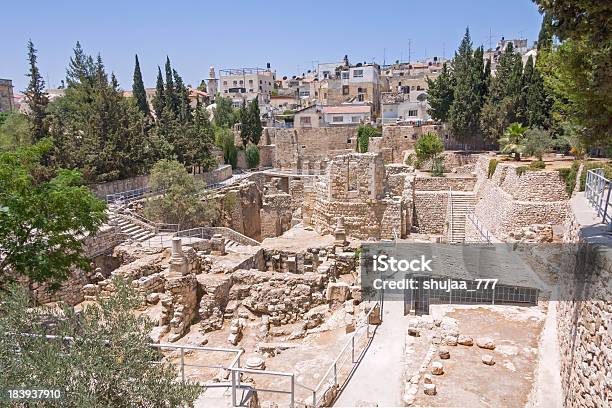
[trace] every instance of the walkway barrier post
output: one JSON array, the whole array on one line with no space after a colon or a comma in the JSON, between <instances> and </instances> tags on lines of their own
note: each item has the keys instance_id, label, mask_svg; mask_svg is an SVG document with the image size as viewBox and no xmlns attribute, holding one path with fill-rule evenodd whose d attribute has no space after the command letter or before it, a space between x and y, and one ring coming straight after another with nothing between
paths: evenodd
<instances>
[{"instance_id":1,"label":"walkway barrier post","mask_svg":"<svg viewBox=\"0 0 612 408\"><path fill-rule=\"evenodd\" d=\"M181 368L181 375L182 381L184 384L185 380L185 375L184 356L184 348L181 347L180 350Z\"/></svg>"},{"instance_id":2,"label":"walkway barrier post","mask_svg":"<svg viewBox=\"0 0 612 408\"><path fill-rule=\"evenodd\" d=\"M293 408L294 408L295 400L295 375L293 374L291 374L291 396L290 407Z\"/></svg>"},{"instance_id":3,"label":"walkway barrier post","mask_svg":"<svg viewBox=\"0 0 612 408\"><path fill-rule=\"evenodd\" d=\"M352 342L351 358L351 362L354 363L355 363L355 336L353 336L351 340Z\"/></svg>"}]
</instances>

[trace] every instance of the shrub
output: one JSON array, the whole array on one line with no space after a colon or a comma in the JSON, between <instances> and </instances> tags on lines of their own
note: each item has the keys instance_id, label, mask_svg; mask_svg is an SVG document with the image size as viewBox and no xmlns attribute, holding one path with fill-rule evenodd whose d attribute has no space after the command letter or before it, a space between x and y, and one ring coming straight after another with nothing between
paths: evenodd
<instances>
[{"instance_id":1,"label":"shrub","mask_svg":"<svg viewBox=\"0 0 612 408\"><path fill-rule=\"evenodd\" d=\"M432 166L431 170L434 171L434 167L438 166L437 170L440 170L439 164L436 164L436 160L438 157L438 155L444 151L444 146L438 135L430 132L425 134L416 141L415 148L416 156L419 163L421 163L428 160L432 160ZM443 172L443 165L442 170Z\"/></svg>"},{"instance_id":2,"label":"shrub","mask_svg":"<svg viewBox=\"0 0 612 408\"><path fill-rule=\"evenodd\" d=\"M234 143L234 137L232 132L224 133L222 142L223 142L222 146L224 161L227 164L231 164L232 168L235 169L237 164L237 150Z\"/></svg>"},{"instance_id":3,"label":"shrub","mask_svg":"<svg viewBox=\"0 0 612 408\"><path fill-rule=\"evenodd\" d=\"M247 162L248 168L255 168L259 166L260 161L260 157L259 150L257 146L251 143L249 143L245 151L246 160Z\"/></svg>"},{"instance_id":4,"label":"shrub","mask_svg":"<svg viewBox=\"0 0 612 408\"><path fill-rule=\"evenodd\" d=\"M431 172L432 176L436 177L440 177L444 175L445 168L444 167L444 162L443 158L439 157L433 159Z\"/></svg>"},{"instance_id":5,"label":"shrub","mask_svg":"<svg viewBox=\"0 0 612 408\"><path fill-rule=\"evenodd\" d=\"M525 174L528 169L527 166L518 166L520 167L516 167L515 171L517 176L521 177L521 176Z\"/></svg>"},{"instance_id":6,"label":"shrub","mask_svg":"<svg viewBox=\"0 0 612 408\"><path fill-rule=\"evenodd\" d=\"M526 131L525 133L524 150L524 154L534 156L541 162L544 153L550 150L552 143L552 139L550 133L540 128L534 128Z\"/></svg>"},{"instance_id":7,"label":"shrub","mask_svg":"<svg viewBox=\"0 0 612 408\"><path fill-rule=\"evenodd\" d=\"M566 188L566 192L571 196L574 190L576 182L577 173L580 166L580 161L573 161L571 168L563 168L558 170L560 176L565 182Z\"/></svg>"},{"instance_id":8,"label":"shrub","mask_svg":"<svg viewBox=\"0 0 612 408\"><path fill-rule=\"evenodd\" d=\"M546 167L546 163L545 162L541 160L537 160L530 163L528 167L530 171L531 170L540 170L545 168Z\"/></svg>"},{"instance_id":9,"label":"shrub","mask_svg":"<svg viewBox=\"0 0 612 408\"><path fill-rule=\"evenodd\" d=\"M358 127L357 138L357 151L360 153L365 153L368 151L369 143L369 137L376 137L380 135L379 130L374 127L370 125L362 125Z\"/></svg>"},{"instance_id":10,"label":"shrub","mask_svg":"<svg viewBox=\"0 0 612 408\"><path fill-rule=\"evenodd\" d=\"M490 179L493 175L499 162L497 159L493 159L489 161L488 168L487 177Z\"/></svg>"}]
</instances>

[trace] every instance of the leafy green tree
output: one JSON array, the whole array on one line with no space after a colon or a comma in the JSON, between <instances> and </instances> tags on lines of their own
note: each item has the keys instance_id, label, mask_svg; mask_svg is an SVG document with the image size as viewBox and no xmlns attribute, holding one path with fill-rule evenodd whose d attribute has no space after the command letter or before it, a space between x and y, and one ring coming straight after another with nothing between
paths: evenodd
<instances>
[{"instance_id":1,"label":"leafy green tree","mask_svg":"<svg viewBox=\"0 0 612 408\"><path fill-rule=\"evenodd\" d=\"M535 156L541 162L544 154L551 149L553 142L552 138L549 132L541 128L531 128L525 132L525 141L524 143L525 147L524 152L526 155Z\"/></svg>"},{"instance_id":2,"label":"leafy green tree","mask_svg":"<svg viewBox=\"0 0 612 408\"><path fill-rule=\"evenodd\" d=\"M178 115L178 102L174 84L173 72L170 61L168 56L165 65L165 107L168 111L173 113L174 115Z\"/></svg>"},{"instance_id":3,"label":"leafy green tree","mask_svg":"<svg viewBox=\"0 0 612 408\"><path fill-rule=\"evenodd\" d=\"M0 151L11 150L22 147L25 147L30 145L32 141L31 123L27 115L16 112L10 112L5 115L5 118L0 125Z\"/></svg>"},{"instance_id":4,"label":"leafy green tree","mask_svg":"<svg viewBox=\"0 0 612 408\"><path fill-rule=\"evenodd\" d=\"M516 161L521 161L521 156L525 150L525 133L528 129L519 123L512 123L506 130L499 142L502 153L512 155Z\"/></svg>"},{"instance_id":5,"label":"leafy green tree","mask_svg":"<svg viewBox=\"0 0 612 408\"><path fill-rule=\"evenodd\" d=\"M83 83L93 77L94 63L93 58L85 53L80 43L78 40L73 51L73 55L70 59L69 65L67 69L67 77L66 77L68 85L75 83Z\"/></svg>"},{"instance_id":6,"label":"leafy green tree","mask_svg":"<svg viewBox=\"0 0 612 408\"><path fill-rule=\"evenodd\" d=\"M177 161L161 160L152 167L149 184L154 189L165 189L165 194L148 200L145 210L145 215L154 221L179 224L181 228L189 228L211 223L217 216L213 207L202 202L197 193L202 190L203 186L199 185L182 164Z\"/></svg>"},{"instance_id":7,"label":"leafy green tree","mask_svg":"<svg viewBox=\"0 0 612 408\"><path fill-rule=\"evenodd\" d=\"M149 108L146 95L146 91L144 85L140 68L138 57L139 56L135 55L135 65L133 79L133 96L135 99L138 107L145 116L149 116Z\"/></svg>"},{"instance_id":8,"label":"leafy green tree","mask_svg":"<svg viewBox=\"0 0 612 408\"><path fill-rule=\"evenodd\" d=\"M247 164L249 168L255 168L259 166L260 160L260 156L258 146L252 143L249 143L246 149L245 148L245 153Z\"/></svg>"},{"instance_id":9,"label":"leafy green tree","mask_svg":"<svg viewBox=\"0 0 612 408\"><path fill-rule=\"evenodd\" d=\"M489 94L482 109L481 120L481 126L484 133L490 141L498 140L511 123L518 122L523 123L524 119L525 113L521 105L523 78L522 73L522 62L520 54L514 51L512 43L509 43L506 49L499 58L495 76L491 81Z\"/></svg>"},{"instance_id":10,"label":"leafy green tree","mask_svg":"<svg viewBox=\"0 0 612 408\"><path fill-rule=\"evenodd\" d=\"M446 63L444 63L440 75L434 80L427 78L428 88L428 102L430 107L428 113L436 120L442 122L447 122L449 117L449 112L453 102L455 82L453 73L448 68Z\"/></svg>"},{"instance_id":11,"label":"leafy green tree","mask_svg":"<svg viewBox=\"0 0 612 408\"><path fill-rule=\"evenodd\" d=\"M165 105L165 89L162 75L160 67L158 65L158 74L156 84L156 91L155 95L153 99L153 106L155 114L157 120L161 119Z\"/></svg>"},{"instance_id":12,"label":"leafy green tree","mask_svg":"<svg viewBox=\"0 0 612 408\"><path fill-rule=\"evenodd\" d=\"M215 125L223 127L231 128L235 123L240 122L240 117L234 113L234 109L232 105L232 100L228 97L223 97L219 93L215 99L216 106L214 110L214 119ZM237 117L238 116L238 121L236 121Z\"/></svg>"},{"instance_id":13,"label":"leafy green tree","mask_svg":"<svg viewBox=\"0 0 612 408\"><path fill-rule=\"evenodd\" d=\"M465 35L453 60L453 73L455 80L455 84L452 104L448 114L449 127L451 132L456 140L463 143L468 143L473 142L479 138L480 132L480 114L483 102L483 71L484 71L481 48L476 56L473 50L469 29L466 29Z\"/></svg>"},{"instance_id":14,"label":"leafy green tree","mask_svg":"<svg viewBox=\"0 0 612 408\"><path fill-rule=\"evenodd\" d=\"M612 4L606 1L534 0L545 16L544 20L547 24L542 26L538 48L543 43L545 52L538 56L538 66L545 67L542 71L546 85L551 91L555 101L553 106L555 122L568 122L581 127L581 136L585 144L606 148L612 145L612 72L609 65L612 60L612 30L610 30L610 16L612 12ZM553 34L561 41L559 47L551 47Z\"/></svg>"},{"instance_id":15,"label":"leafy green tree","mask_svg":"<svg viewBox=\"0 0 612 408\"><path fill-rule=\"evenodd\" d=\"M49 113L51 133L57 144L53 156L58 165L68 168L80 169L87 181L105 181L128 177L146 173L151 164L153 150L148 136L146 119L132 100L124 98L113 74L109 80L102 59L99 55L91 71L88 67L83 72L84 77L69 79L64 98L59 98L49 105ZM75 55L74 59L88 61L90 57Z\"/></svg>"},{"instance_id":16,"label":"leafy green tree","mask_svg":"<svg viewBox=\"0 0 612 408\"><path fill-rule=\"evenodd\" d=\"M27 75L30 79L29 83L25 91L26 100L30 111L29 114L32 126L32 139L36 142L47 136L48 132L48 127L46 122L47 106L49 102L45 89L45 84L37 65L37 51L30 39L27 46L28 48L29 72Z\"/></svg>"},{"instance_id":17,"label":"leafy green tree","mask_svg":"<svg viewBox=\"0 0 612 408\"><path fill-rule=\"evenodd\" d=\"M137 316L133 311L143 302L127 284L115 278L113 283L117 290L110 298L102 298L77 312L73 307L64 305L57 308L41 306L35 308L24 288L13 286L3 294L0 306L0 358L3 363L0 372L0 387L4 389L37 386L52 389L61 389L62 395L59 404L72 407L168 407L191 406L201 392L201 387L193 383L177 381L178 373L175 366L163 361L160 351L149 346L150 341L149 334L154 326L145 315ZM45 335L55 335L59 338L49 339ZM41 406L54 405L49 400Z\"/></svg>"},{"instance_id":18,"label":"leafy green tree","mask_svg":"<svg viewBox=\"0 0 612 408\"><path fill-rule=\"evenodd\" d=\"M82 255L81 237L95 232L105 218L105 204L95 198L89 190L83 186L79 172L72 170L58 169L51 174L40 164L42 157L53 148L50 139L44 139L33 146L0 154L0 246L2 253L0 260L0 270L7 270L29 278L36 282L57 281L68 277L70 268L77 267L87 270L89 266L89 260Z\"/></svg>"},{"instance_id":19,"label":"leafy green tree","mask_svg":"<svg viewBox=\"0 0 612 408\"><path fill-rule=\"evenodd\" d=\"M428 132L420 137L415 144L415 151L418 163L422 163L429 160L432 162L431 169L433 172L439 164L438 161L439 156L444 150L444 146L439 136L435 133Z\"/></svg>"},{"instance_id":20,"label":"leafy green tree","mask_svg":"<svg viewBox=\"0 0 612 408\"><path fill-rule=\"evenodd\" d=\"M175 97L177 101L177 111L178 119L183 123L190 123L192 120L192 115L189 97L189 92L182 79L175 69L173 71L173 75L175 87Z\"/></svg>"},{"instance_id":21,"label":"leafy green tree","mask_svg":"<svg viewBox=\"0 0 612 408\"><path fill-rule=\"evenodd\" d=\"M534 65L532 56L529 56L524 67L522 83L522 94L523 100L521 101L525 113L524 115L527 125L531 127L546 127L550 126L550 99L545 88L543 79L537 67Z\"/></svg>"}]
</instances>

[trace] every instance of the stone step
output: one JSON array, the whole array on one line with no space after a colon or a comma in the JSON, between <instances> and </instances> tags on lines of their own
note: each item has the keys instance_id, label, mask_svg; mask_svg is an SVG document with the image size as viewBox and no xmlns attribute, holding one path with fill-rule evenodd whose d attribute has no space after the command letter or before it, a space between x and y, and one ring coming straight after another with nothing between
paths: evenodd
<instances>
[{"instance_id":1,"label":"stone step","mask_svg":"<svg viewBox=\"0 0 612 408\"><path fill-rule=\"evenodd\" d=\"M121 228L122 232L130 234L138 230L142 229L142 227L138 225L132 224L130 224L126 226Z\"/></svg>"},{"instance_id":2,"label":"stone step","mask_svg":"<svg viewBox=\"0 0 612 408\"><path fill-rule=\"evenodd\" d=\"M154 237L156 235L153 232L147 231L148 233L137 239L137 241L142 242Z\"/></svg>"}]
</instances>

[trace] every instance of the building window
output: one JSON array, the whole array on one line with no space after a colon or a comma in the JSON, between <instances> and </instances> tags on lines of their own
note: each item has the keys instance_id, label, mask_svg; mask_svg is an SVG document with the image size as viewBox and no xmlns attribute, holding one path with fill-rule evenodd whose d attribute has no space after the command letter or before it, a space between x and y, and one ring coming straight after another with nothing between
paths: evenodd
<instances>
[{"instance_id":1,"label":"building window","mask_svg":"<svg viewBox=\"0 0 612 408\"><path fill-rule=\"evenodd\" d=\"M344 79L349 79L349 72L342 72L341 76L343 80Z\"/></svg>"},{"instance_id":2,"label":"building window","mask_svg":"<svg viewBox=\"0 0 612 408\"><path fill-rule=\"evenodd\" d=\"M227 81L223 81L223 85L227 85Z\"/></svg>"},{"instance_id":3,"label":"building window","mask_svg":"<svg viewBox=\"0 0 612 408\"><path fill-rule=\"evenodd\" d=\"M311 117L309 116L304 116L300 117L300 124L303 126L307 125L311 125Z\"/></svg>"},{"instance_id":4,"label":"building window","mask_svg":"<svg viewBox=\"0 0 612 408\"><path fill-rule=\"evenodd\" d=\"M342 94L345 95L349 95L349 86L347 85L343 85L342 90Z\"/></svg>"},{"instance_id":5,"label":"building window","mask_svg":"<svg viewBox=\"0 0 612 408\"><path fill-rule=\"evenodd\" d=\"M308 97L310 96L310 92L308 91L300 91L299 95L302 97Z\"/></svg>"},{"instance_id":6,"label":"building window","mask_svg":"<svg viewBox=\"0 0 612 408\"><path fill-rule=\"evenodd\" d=\"M353 73L353 78L362 78L363 76L363 70L354 70Z\"/></svg>"},{"instance_id":7,"label":"building window","mask_svg":"<svg viewBox=\"0 0 612 408\"><path fill-rule=\"evenodd\" d=\"M417 91L421 90L421 87L419 86L418 85L416 89Z\"/></svg>"},{"instance_id":8,"label":"building window","mask_svg":"<svg viewBox=\"0 0 612 408\"><path fill-rule=\"evenodd\" d=\"M352 116L351 118L351 122L354 123L359 123L360 121L360 116Z\"/></svg>"},{"instance_id":9,"label":"building window","mask_svg":"<svg viewBox=\"0 0 612 408\"><path fill-rule=\"evenodd\" d=\"M335 123L342 123L343 121L343 116L335 116L332 118L332 122Z\"/></svg>"},{"instance_id":10,"label":"building window","mask_svg":"<svg viewBox=\"0 0 612 408\"><path fill-rule=\"evenodd\" d=\"M323 77L325 78L329 78L330 74L330 71L323 71Z\"/></svg>"},{"instance_id":11,"label":"building window","mask_svg":"<svg viewBox=\"0 0 612 408\"><path fill-rule=\"evenodd\" d=\"M416 110L409 110L408 112L408 116L413 117L419 116L418 115L418 111Z\"/></svg>"},{"instance_id":12,"label":"building window","mask_svg":"<svg viewBox=\"0 0 612 408\"><path fill-rule=\"evenodd\" d=\"M253 80L251 78L249 81L250 86L251 85L253 84Z\"/></svg>"}]
</instances>

